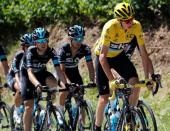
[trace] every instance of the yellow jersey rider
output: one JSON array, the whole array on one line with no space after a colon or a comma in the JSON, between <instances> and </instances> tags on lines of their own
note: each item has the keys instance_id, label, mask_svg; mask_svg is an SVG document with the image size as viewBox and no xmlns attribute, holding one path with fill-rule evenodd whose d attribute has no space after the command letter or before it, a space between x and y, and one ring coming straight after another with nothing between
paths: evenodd
<instances>
[{"instance_id":1,"label":"yellow jersey rider","mask_svg":"<svg viewBox=\"0 0 170 131\"><path fill-rule=\"evenodd\" d=\"M134 38L136 38L138 44L143 65L146 79L149 77L149 68L148 64L149 58L145 47L142 28L140 22L134 19L134 11L132 6L128 3L123 2L116 5L114 11L115 19L110 20L104 25L101 36L97 43L95 47L96 60L95 62L96 68L97 87L98 85L99 95L100 95L96 111L96 120L95 125L96 131L100 131L101 130L102 120L103 122L104 109L108 101L109 93L110 93L109 88L109 84L111 85L117 80L118 80L123 77L125 80L131 84L135 84L138 83L138 76L135 68L132 62L129 60L124 51ZM129 101L131 105L137 105L140 89L138 88L135 89L134 88L130 97Z\"/></svg>"}]
</instances>

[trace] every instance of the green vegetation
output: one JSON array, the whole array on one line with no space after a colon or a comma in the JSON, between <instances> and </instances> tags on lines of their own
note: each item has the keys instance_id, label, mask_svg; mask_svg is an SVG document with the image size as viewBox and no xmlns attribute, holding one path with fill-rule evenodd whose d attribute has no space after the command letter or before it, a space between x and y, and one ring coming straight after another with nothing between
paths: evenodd
<instances>
[{"instance_id":1,"label":"green vegetation","mask_svg":"<svg viewBox=\"0 0 170 131\"><path fill-rule=\"evenodd\" d=\"M0 3L0 39L5 40L7 34L12 34L11 37L16 38L22 32L38 26L52 24L59 21L64 24L68 25L76 23L79 23L83 25L88 26L100 23L101 24L105 22L109 19L113 18L113 10L116 3L124 1L130 2L134 5L137 16L136 17L140 19L144 18L144 21L146 16L153 16L158 13L164 16L170 16L170 1L168 0L112 0L45 0L47 1L41 0L1 0Z\"/></svg>"}]
</instances>

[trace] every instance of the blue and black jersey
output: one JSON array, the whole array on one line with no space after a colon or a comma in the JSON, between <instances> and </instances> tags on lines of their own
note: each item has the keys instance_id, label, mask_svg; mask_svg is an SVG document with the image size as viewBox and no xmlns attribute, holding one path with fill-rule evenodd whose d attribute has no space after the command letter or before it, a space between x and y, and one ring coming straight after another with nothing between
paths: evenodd
<instances>
[{"instance_id":1,"label":"blue and black jersey","mask_svg":"<svg viewBox=\"0 0 170 131\"><path fill-rule=\"evenodd\" d=\"M32 68L34 73L40 72L41 71L46 70L46 65L49 60L52 59L54 66L59 66L58 56L57 55L56 51L52 48L48 47L47 50L44 55L38 55L37 50L38 49L34 46L30 46L32 47L29 47L23 58L22 64L21 65L21 69L25 69Z\"/></svg>"},{"instance_id":2,"label":"blue and black jersey","mask_svg":"<svg viewBox=\"0 0 170 131\"><path fill-rule=\"evenodd\" d=\"M4 50L2 46L0 44L0 61L7 61L7 58Z\"/></svg>"},{"instance_id":3,"label":"blue and black jersey","mask_svg":"<svg viewBox=\"0 0 170 131\"><path fill-rule=\"evenodd\" d=\"M91 52L90 47L84 44L81 44L81 46L78 50L75 56L72 56L72 54L70 44L66 44L61 48L60 48L58 52L59 62L61 64L65 64L65 68L73 68L78 67L78 64L81 58L85 57L86 61L87 62L92 61Z\"/></svg>"},{"instance_id":4,"label":"blue and black jersey","mask_svg":"<svg viewBox=\"0 0 170 131\"><path fill-rule=\"evenodd\" d=\"M9 74L14 77L16 73L18 73L20 69L20 64L24 54L24 51L18 51L15 55L15 57L13 58L11 66L9 70Z\"/></svg>"}]
</instances>

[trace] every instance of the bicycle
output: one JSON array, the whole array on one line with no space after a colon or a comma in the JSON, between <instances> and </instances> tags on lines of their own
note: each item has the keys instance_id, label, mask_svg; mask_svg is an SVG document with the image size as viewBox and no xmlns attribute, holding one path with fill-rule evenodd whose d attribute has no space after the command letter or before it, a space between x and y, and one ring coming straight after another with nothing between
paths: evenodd
<instances>
[{"instance_id":1,"label":"bicycle","mask_svg":"<svg viewBox=\"0 0 170 131\"><path fill-rule=\"evenodd\" d=\"M137 107L139 108L144 118L147 130L150 131L158 131L158 129L156 119L153 111L149 105L142 100L139 100L138 103ZM162 88L161 79L161 77L158 73L157 75L157 79L156 77L155 82L156 86L155 84L155 89L152 90L152 94L153 96L158 92L159 88Z\"/></svg>"},{"instance_id":2,"label":"bicycle","mask_svg":"<svg viewBox=\"0 0 170 131\"><path fill-rule=\"evenodd\" d=\"M38 128L34 131L50 131L54 130L59 131L67 131L68 129L68 127L66 125L63 113L61 109L57 106L53 105L52 98L52 94L56 92L66 91L66 89L49 88L48 86L43 86L42 93L47 93L47 96L46 97L42 97L41 100L42 101L46 101L46 105L45 109L40 112L40 115L38 119L37 118Z\"/></svg>"},{"instance_id":3,"label":"bicycle","mask_svg":"<svg viewBox=\"0 0 170 131\"><path fill-rule=\"evenodd\" d=\"M138 84L137 84L133 86L124 81L121 81L121 83L117 83L118 85L118 86L115 91L109 99L109 102L107 108L108 108L108 112L105 112L106 121L104 125L104 131L127 131L131 130L140 131L147 131L146 125L144 119L143 114L142 114L140 109L134 106L130 106L129 104L129 100L128 99L131 94L131 89L135 87L146 87L146 83ZM111 119L110 119L112 115L115 115L118 111L119 113L119 115L116 125L115 124L113 128L113 123ZM111 101L114 101L114 105L115 109L111 108ZM119 107L121 102L121 108L116 106L119 105ZM120 101L121 100L123 101Z\"/></svg>"},{"instance_id":4,"label":"bicycle","mask_svg":"<svg viewBox=\"0 0 170 131\"><path fill-rule=\"evenodd\" d=\"M94 131L94 112L93 110L90 102L84 99L85 92L86 94L85 88L89 88L96 87L96 84L92 84L82 85L73 84L69 87L68 92L69 92L65 102L65 107L64 114L67 126L68 124L71 131L75 131L77 127L79 131L82 131L87 130ZM72 100L73 102L72 98L76 99L75 100L75 105L73 105Z\"/></svg>"},{"instance_id":5,"label":"bicycle","mask_svg":"<svg viewBox=\"0 0 170 131\"><path fill-rule=\"evenodd\" d=\"M20 122L18 124L13 117L15 106L15 105L12 106L11 111L11 115L12 127L13 131L17 131L16 130L20 131L24 131L23 120L24 108L24 104L22 103L19 108L20 108L21 118ZM35 131L37 129L38 123L35 123L39 120L37 120L39 117L40 113L43 108L39 103L39 102L41 98L39 96L38 98L34 98L34 109L32 114L33 118L33 123L34 127L33 127Z\"/></svg>"},{"instance_id":6,"label":"bicycle","mask_svg":"<svg viewBox=\"0 0 170 131\"><path fill-rule=\"evenodd\" d=\"M7 131L12 129L12 127L11 122L12 124L10 117L11 119L11 110L9 105L2 100L2 93L4 92L4 88L6 88L9 86L6 84L2 85L0 85L0 129L3 130Z\"/></svg>"}]
</instances>

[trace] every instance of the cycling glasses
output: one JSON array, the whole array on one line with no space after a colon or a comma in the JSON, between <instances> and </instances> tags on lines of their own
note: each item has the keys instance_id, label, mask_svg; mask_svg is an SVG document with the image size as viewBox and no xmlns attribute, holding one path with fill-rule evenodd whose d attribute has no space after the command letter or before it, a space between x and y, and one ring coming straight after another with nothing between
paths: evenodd
<instances>
[{"instance_id":1,"label":"cycling glasses","mask_svg":"<svg viewBox=\"0 0 170 131\"><path fill-rule=\"evenodd\" d=\"M42 44L48 43L48 39L46 38L44 39L38 39L34 41L35 43Z\"/></svg>"},{"instance_id":2,"label":"cycling glasses","mask_svg":"<svg viewBox=\"0 0 170 131\"><path fill-rule=\"evenodd\" d=\"M81 43L84 39L83 35L82 37L79 37L75 38L77 37L73 38L73 42L74 41L77 43Z\"/></svg>"}]
</instances>

